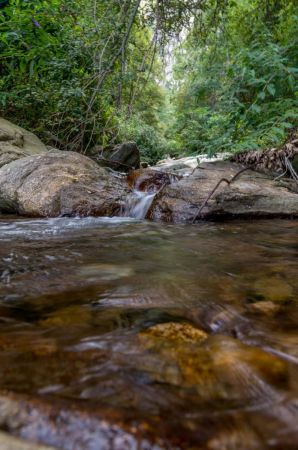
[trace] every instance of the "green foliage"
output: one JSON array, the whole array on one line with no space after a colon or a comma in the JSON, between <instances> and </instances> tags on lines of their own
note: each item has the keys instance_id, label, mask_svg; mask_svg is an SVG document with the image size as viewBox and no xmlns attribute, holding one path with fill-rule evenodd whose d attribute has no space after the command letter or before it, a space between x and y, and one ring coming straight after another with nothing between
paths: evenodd
<instances>
[{"instance_id":1,"label":"green foliage","mask_svg":"<svg viewBox=\"0 0 298 450\"><path fill-rule=\"evenodd\" d=\"M0 11L0 114L23 126L36 132L46 141L51 142L48 132L58 138L61 148L86 152L96 144L105 145L129 139L137 141L145 161L154 162L165 154L177 155L181 153L252 149L278 144L285 139L290 129L297 125L298 68L298 21L294 0L169 0L11 0ZM163 51L175 47L179 33L184 39L176 54L175 79L169 92L161 83L165 73L161 63Z\"/></svg>"},{"instance_id":2,"label":"green foliage","mask_svg":"<svg viewBox=\"0 0 298 450\"><path fill-rule=\"evenodd\" d=\"M167 143L161 133L154 127L145 122L139 115L135 115L129 119L119 117L118 119L119 141L130 140L136 142L140 150L142 161L149 163L155 163L162 158L166 150Z\"/></svg>"},{"instance_id":3,"label":"green foliage","mask_svg":"<svg viewBox=\"0 0 298 450\"><path fill-rule=\"evenodd\" d=\"M54 1L23 1L13 0L2 15L0 24L1 34L1 94L0 101L4 115L23 125L36 130L47 129L55 131L59 128L69 127L62 133L58 133L62 139L66 139L68 134L74 133L77 127L76 118L81 117L81 105L84 100L83 80L87 77L90 68L86 42L82 37L83 23L79 23L79 17L82 10L83 2L68 1L64 3L58 0Z\"/></svg>"},{"instance_id":4,"label":"green foliage","mask_svg":"<svg viewBox=\"0 0 298 450\"><path fill-rule=\"evenodd\" d=\"M0 70L0 113L15 122L38 133L46 140L49 132L59 138L62 148L86 152L95 144L106 144L117 137L118 116L124 111L127 118L142 110L142 118L150 126L157 127L156 110L163 100L155 78L160 69L152 57L152 31L148 28L140 28L139 17L134 15L138 1L78 0L41 0L27 1L11 0L6 8L0 12L0 53L1 57Z\"/></svg>"},{"instance_id":5,"label":"green foliage","mask_svg":"<svg viewBox=\"0 0 298 450\"><path fill-rule=\"evenodd\" d=\"M198 46L195 32L189 35L178 56L175 73L178 84L178 92L175 98L176 112L176 120L173 126L173 131L181 148L193 152L201 152L214 153L220 151L238 151L268 147L280 144L286 137L290 129L297 125L298 75L298 18L295 14L292 2L247 1L243 0L236 2L231 2L223 18L223 28L217 29L208 36L208 43Z\"/></svg>"}]
</instances>

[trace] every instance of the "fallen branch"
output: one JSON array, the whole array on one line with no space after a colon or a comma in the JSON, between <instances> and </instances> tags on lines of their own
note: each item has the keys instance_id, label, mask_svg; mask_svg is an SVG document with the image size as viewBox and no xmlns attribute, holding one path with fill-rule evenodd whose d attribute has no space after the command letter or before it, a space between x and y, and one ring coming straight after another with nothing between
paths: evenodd
<instances>
[{"instance_id":1,"label":"fallen branch","mask_svg":"<svg viewBox=\"0 0 298 450\"><path fill-rule=\"evenodd\" d=\"M199 218L202 211L206 206L208 203L208 202L213 195L216 191L220 185L220 184L224 182L228 184L229 185L233 183L242 173L253 168L253 166L252 166L241 169L240 171L239 171L229 180L225 178L220 179L219 181L214 188L209 194L206 199L203 203L194 217L192 221L193 224L198 218Z\"/></svg>"}]
</instances>

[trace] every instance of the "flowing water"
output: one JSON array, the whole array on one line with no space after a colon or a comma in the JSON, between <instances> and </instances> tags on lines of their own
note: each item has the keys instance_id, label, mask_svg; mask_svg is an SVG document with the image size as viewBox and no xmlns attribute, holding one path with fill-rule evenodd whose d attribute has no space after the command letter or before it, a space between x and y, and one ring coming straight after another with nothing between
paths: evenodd
<instances>
[{"instance_id":1,"label":"flowing water","mask_svg":"<svg viewBox=\"0 0 298 450\"><path fill-rule=\"evenodd\" d=\"M0 427L15 434L64 449L213 449L298 448L298 307L298 225L297 221L271 221L212 223L184 226L162 225L129 219L65 218L42 220L15 219L1 216L0 226ZM6 419L1 399L12 394L17 398L41 402L38 416L22 411L22 418ZM137 440L109 440L98 433L95 417L106 417L105 428L117 435L116 423ZM72 428L68 428L66 408L72 411ZM61 426L64 433L54 431Z\"/></svg>"},{"instance_id":2,"label":"flowing water","mask_svg":"<svg viewBox=\"0 0 298 450\"><path fill-rule=\"evenodd\" d=\"M155 196L156 196L156 192L150 192L135 190L133 190L128 199L123 212L123 216L138 219L144 219L146 216L151 206Z\"/></svg>"}]
</instances>

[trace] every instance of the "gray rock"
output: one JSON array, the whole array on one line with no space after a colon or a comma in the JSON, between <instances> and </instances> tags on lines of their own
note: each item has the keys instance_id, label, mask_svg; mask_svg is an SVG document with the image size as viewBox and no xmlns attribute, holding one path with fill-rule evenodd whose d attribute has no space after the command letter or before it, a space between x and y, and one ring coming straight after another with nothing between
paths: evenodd
<instances>
[{"instance_id":1,"label":"gray rock","mask_svg":"<svg viewBox=\"0 0 298 450\"><path fill-rule=\"evenodd\" d=\"M40 217L47 216L52 217L62 215L95 215L99 216L106 215L112 215L119 210L126 195L126 182L119 178L113 176L90 159L78 153L58 151L23 158L6 165L0 169L0 212L12 213Z\"/></svg>"},{"instance_id":2,"label":"gray rock","mask_svg":"<svg viewBox=\"0 0 298 450\"><path fill-rule=\"evenodd\" d=\"M0 392L0 427L18 438L14 440L15 446L1 447L1 433L0 437L0 450L40 450L61 449L92 450L96 449L109 450L124 450L128 449L153 450L160 450L170 447L156 444L145 438L144 425L139 428L126 426L121 421L121 417L112 414L99 406L91 405L90 409L82 407L78 410L70 402L57 400L53 402L40 398L28 397L18 394ZM22 442L23 446L19 443L21 438Z\"/></svg>"},{"instance_id":3,"label":"gray rock","mask_svg":"<svg viewBox=\"0 0 298 450\"><path fill-rule=\"evenodd\" d=\"M123 172L127 172L132 169L136 169L140 168L140 153L136 143L132 142L126 142L121 144L116 145L113 149L109 150L103 150L101 155L99 155L97 159L100 165L112 168L114 170Z\"/></svg>"},{"instance_id":4,"label":"gray rock","mask_svg":"<svg viewBox=\"0 0 298 450\"><path fill-rule=\"evenodd\" d=\"M0 118L0 167L10 163L11 162L30 155L40 154L46 152L47 150L46 146L32 133L10 122L3 118Z\"/></svg>"},{"instance_id":5,"label":"gray rock","mask_svg":"<svg viewBox=\"0 0 298 450\"><path fill-rule=\"evenodd\" d=\"M1 450L56 450L52 447L41 445L36 444L32 442L28 442L22 439L19 439L12 436L6 433L0 432L0 446Z\"/></svg>"},{"instance_id":6,"label":"gray rock","mask_svg":"<svg viewBox=\"0 0 298 450\"><path fill-rule=\"evenodd\" d=\"M168 157L165 159L158 162L155 166L151 167L153 169L160 170L164 172L168 172L175 173L182 175L188 175L200 164L206 162L212 162L225 160L229 158L231 154L229 153L220 153L210 158L207 154L199 154L195 156L182 157L177 159L175 159Z\"/></svg>"},{"instance_id":7,"label":"gray rock","mask_svg":"<svg viewBox=\"0 0 298 450\"><path fill-rule=\"evenodd\" d=\"M250 218L259 217L298 217L298 195L281 186L267 175L249 170L245 172L230 185L222 183L211 198L200 214L200 219L213 219L233 217L246 217ZM220 179L225 178L229 180L243 167L239 164L223 161L221 162L205 163L201 164L194 174L164 188L155 198L147 217L155 221L161 221L175 223L184 223L191 222Z\"/></svg>"}]
</instances>

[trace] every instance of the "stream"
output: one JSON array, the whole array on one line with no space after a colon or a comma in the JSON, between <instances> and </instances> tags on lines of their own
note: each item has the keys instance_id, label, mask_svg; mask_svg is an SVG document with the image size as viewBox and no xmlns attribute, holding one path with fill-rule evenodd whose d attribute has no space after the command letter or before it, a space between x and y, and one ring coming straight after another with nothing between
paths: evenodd
<instances>
[{"instance_id":1,"label":"stream","mask_svg":"<svg viewBox=\"0 0 298 450\"><path fill-rule=\"evenodd\" d=\"M136 443L112 445L89 439L74 441L74 434L58 438L51 426L31 432L32 439L58 448L81 450L159 448L176 449L298 449L298 269L298 222L286 220L233 221L222 223L200 223L194 226L163 225L129 218L79 218L31 219L0 216L0 391L41 400L44 404L55 405L65 401L77 412L92 405L90 418L97 408L119 421L136 436L146 437L147 447ZM28 438L26 431L16 428L13 434Z\"/></svg>"}]
</instances>

